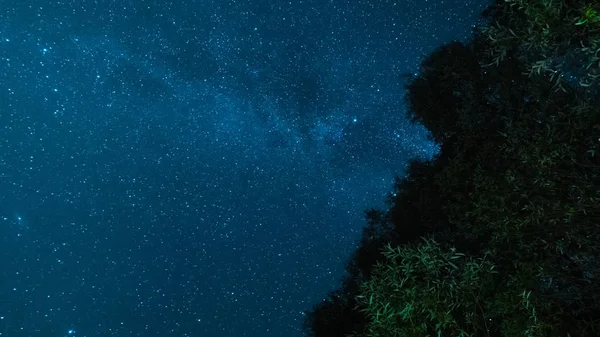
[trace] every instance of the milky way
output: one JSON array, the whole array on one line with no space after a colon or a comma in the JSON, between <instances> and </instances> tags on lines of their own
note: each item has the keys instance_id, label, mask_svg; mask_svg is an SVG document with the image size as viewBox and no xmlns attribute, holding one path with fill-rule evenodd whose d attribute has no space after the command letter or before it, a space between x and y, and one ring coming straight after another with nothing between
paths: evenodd
<instances>
[{"instance_id":1,"label":"milky way","mask_svg":"<svg viewBox=\"0 0 600 337\"><path fill-rule=\"evenodd\" d=\"M345 262L355 248L364 222L363 209L382 206L396 174L401 174L410 158L431 158L437 150L422 127L411 125L404 117L402 73L415 73L422 58L444 42L467 39L486 1L216 1L95 1L4 1L0 15L0 304L0 335L4 336L301 336L302 314L339 285Z\"/></svg>"}]
</instances>

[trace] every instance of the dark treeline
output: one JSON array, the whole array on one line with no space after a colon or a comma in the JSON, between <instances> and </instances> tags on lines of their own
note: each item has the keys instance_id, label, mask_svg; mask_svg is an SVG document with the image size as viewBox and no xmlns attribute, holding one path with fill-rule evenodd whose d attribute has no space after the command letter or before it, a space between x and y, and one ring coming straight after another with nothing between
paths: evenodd
<instances>
[{"instance_id":1,"label":"dark treeline","mask_svg":"<svg viewBox=\"0 0 600 337\"><path fill-rule=\"evenodd\" d=\"M481 14L487 25L476 29L473 39L467 44L455 42L439 47L422 63L420 74L406 83L409 119L427 127L442 150L432 161L411 161L404 178L398 177L387 202L388 210L371 209L365 212L368 225L363 232L360 245L346 265L347 274L339 288L306 313L305 330L313 337L379 336L600 336L600 96L598 92L600 75L600 0L498 0Z\"/></svg>"}]
</instances>

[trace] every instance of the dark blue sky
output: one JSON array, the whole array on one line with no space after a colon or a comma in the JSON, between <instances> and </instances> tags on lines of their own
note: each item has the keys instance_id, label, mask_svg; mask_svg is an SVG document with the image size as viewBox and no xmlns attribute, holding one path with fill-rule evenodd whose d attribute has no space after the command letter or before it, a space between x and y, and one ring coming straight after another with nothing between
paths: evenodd
<instances>
[{"instance_id":1,"label":"dark blue sky","mask_svg":"<svg viewBox=\"0 0 600 337\"><path fill-rule=\"evenodd\" d=\"M338 1L211 0L203 1L45 1L0 0L0 336L85 337L115 336L300 337L303 312L340 285L344 264L355 247L364 223L362 211L369 207L382 207L385 194L392 190L393 174L401 174L409 158L430 158L438 149L426 140L424 128L411 126L404 118L403 91L399 73L416 72L421 58L446 41L467 39L487 0Z\"/></svg>"}]
</instances>

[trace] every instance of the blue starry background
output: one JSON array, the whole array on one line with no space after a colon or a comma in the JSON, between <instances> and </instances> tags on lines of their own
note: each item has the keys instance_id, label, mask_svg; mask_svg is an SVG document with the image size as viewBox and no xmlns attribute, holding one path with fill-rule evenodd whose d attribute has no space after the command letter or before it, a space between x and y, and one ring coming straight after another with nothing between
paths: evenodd
<instances>
[{"instance_id":1,"label":"blue starry background","mask_svg":"<svg viewBox=\"0 0 600 337\"><path fill-rule=\"evenodd\" d=\"M367 207L383 207L395 174L401 175L410 158L431 158L438 150L422 127L411 125L404 116L402 73L416 74L423 57L439 46L453 40L466 41L488 1L474 0L321 1L313 0L94 1L0 0L0 336L116 336L301 337L303 313L339 286L347 259L357 246Z\"/></svg>"}]
</instances>

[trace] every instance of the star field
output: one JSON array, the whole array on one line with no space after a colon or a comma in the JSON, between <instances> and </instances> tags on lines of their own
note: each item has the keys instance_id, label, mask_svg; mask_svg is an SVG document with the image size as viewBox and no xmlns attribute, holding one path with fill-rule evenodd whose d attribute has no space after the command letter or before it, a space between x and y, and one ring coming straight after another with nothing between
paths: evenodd
<instances>
[{"instance_id":1,"label":"star field","mask_svg":"<svg viewBox=\"0 0 600 337\"><path fill-rule=\"evenodd\" d=\"M405 120L401 73L415 73L422 58L438 46L452 40L466 40L487 1L262 1L205 0L201 1L4 1L0 13L0 296L0 336L203 336L228 337L301 336L302 315L339 284L345 263L355 247L364 224L363 209L383 206L384 197L392 188L394 174L400 174L410 158L431 158L438 150L422 129Z\"/></svg>"}]
</instances>

